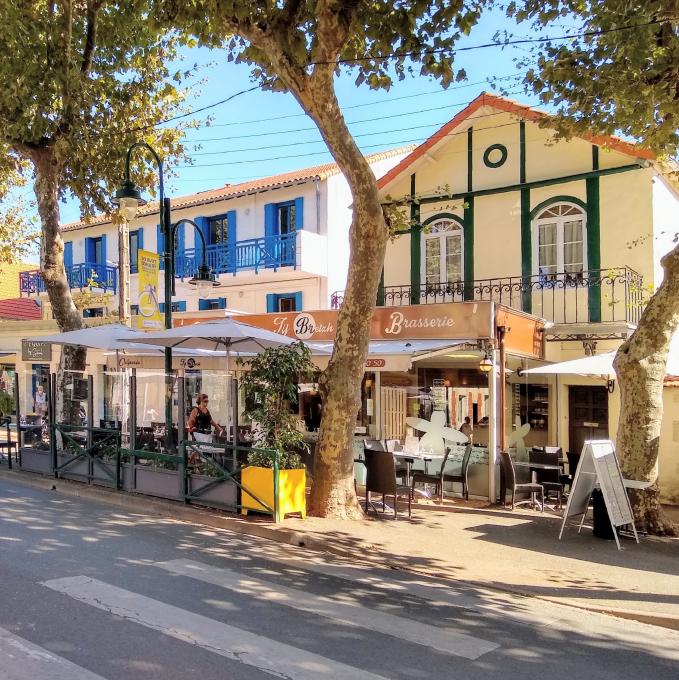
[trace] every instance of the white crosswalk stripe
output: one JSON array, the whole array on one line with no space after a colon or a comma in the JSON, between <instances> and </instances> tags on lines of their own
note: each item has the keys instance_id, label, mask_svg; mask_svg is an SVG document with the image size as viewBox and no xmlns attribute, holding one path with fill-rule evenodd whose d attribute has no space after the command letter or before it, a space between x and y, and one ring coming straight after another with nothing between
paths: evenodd
<instances>
[{"instance_id":1,"label":"white crosswalk stripe","mask_svg":"<svg viewBox=\"0 0 679 680\"><path fill-rule=\"evenodd\" d=\"M215 585L259 600L289 607L325 617L347 625L358 626L417 644L424 645L446 653L474 660L497 648L497 644L446 628L426 624L389 613L374 610L364 607L358 602L346 598L342 600L308 593L298 589L286 587L226 569L187 559L179 559L154 564L166 571Z\"/></svg>"},{"instance_id":2,"label":"white crosswalk stripe","mask_svg":"<svg viewBox=\"0 0 679 680\"><path fill-rule=\"evenodd\" d=\"M9 680L106 680L101 676L93 673L14 634L4 628L0 628L0 679Z\"/></svg>"},{"instance_id":3,"label":"white crosswalk stripe","mask_svg":"<svg viewBox=\"0 0 679 680\"><path fill-rule=\"evenodd\" d=\"M358 562L332 561L307 551L300 557L290 557L277 553L273 555L257 547L250 550L255 555L300 572L311 572L339 579L396 595L405 594L439 605L458 607L482 612L484 615L531 626L550 627L562 619L563 612L557 604L546 609L541 603L536 604L526 600L517 607L516 596L481 587L470 588L459 588L442 579L418 577L415 573L400 576L398 571L381 569L372 565ZM215 549L208 551L221 556L226 552Z\"/></svg>"},{"instance_id":4,"label":"white crosswalk stripe","mask_svg":"<svg viewBox=\"0 0 679 680\"><path fill-rule=\"evenodd\" d=\"M46 587L69 596L79 601L186 642L285 680L387 680L383 677L265 637L106 583L86 576L81 575L50 580L42 583ZM73 680L81 680L76 675Z\"/></svg>"}]
</instances>

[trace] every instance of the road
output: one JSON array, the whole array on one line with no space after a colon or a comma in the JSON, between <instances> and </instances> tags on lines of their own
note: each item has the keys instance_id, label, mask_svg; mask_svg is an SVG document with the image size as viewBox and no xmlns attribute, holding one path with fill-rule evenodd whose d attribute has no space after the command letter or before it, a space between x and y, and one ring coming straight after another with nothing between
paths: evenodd
<instances>
[{"instance_id":1,"label":"road","mask_svg":"<svg viewBox=\"0 0 679 680\"><path fill-rule=\"evenodd\" d=\"M674 680L679 676L679 633L487 590L341 560L259 539L155 517L0 480L0 680L184 680L195 677L204 680L323 680L380 680L521 679L543 677L551 680L648 678Z\"/></svg>"}]
</instances>

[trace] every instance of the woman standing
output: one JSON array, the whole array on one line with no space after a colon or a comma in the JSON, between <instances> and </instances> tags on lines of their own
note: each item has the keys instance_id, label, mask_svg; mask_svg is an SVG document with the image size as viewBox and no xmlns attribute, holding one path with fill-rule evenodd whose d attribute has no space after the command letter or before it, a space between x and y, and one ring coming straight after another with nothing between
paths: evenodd
<instances>
[{"instance_id":1,"label":"woman standing","mask_svg":"<svg viewBox=\"0 0 679 680\"><path fill-rule=\"evenodd\" d=\"M190 434L198 433L205 435L211 435L213 425L220 435L224 432L224 427L214 421L208 407L209 400L207 395L202 393L197 395L196 400L196 405L191 412L188 423L188 430Z\"/></svg>"}]
</instances>

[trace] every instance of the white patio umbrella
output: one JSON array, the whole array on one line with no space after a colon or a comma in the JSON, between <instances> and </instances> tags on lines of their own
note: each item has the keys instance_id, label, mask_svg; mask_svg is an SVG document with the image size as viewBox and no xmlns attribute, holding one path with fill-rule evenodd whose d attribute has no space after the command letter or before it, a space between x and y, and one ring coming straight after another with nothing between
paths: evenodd
<instances>
[{"instance_id":1,"label":"white patio umbrella","mask_svg":"<svg viewBox=\"0 0 679 680\"><path fill-rule=\"evenodd\" d=\"M136 341L145 334L141 331L135 330L118 323L85 328L73 331L44 336L32 337L28 340L57 345L78 345L94 349L110 350L125 349L125 345Z\"/></svg>"}]
</instances>

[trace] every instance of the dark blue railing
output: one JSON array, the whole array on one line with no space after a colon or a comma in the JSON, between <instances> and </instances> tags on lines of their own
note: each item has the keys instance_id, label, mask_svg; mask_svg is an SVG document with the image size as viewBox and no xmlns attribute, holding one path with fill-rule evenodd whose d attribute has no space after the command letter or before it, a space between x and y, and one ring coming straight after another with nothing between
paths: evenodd
<instances>
[{"instance_id":1,"label":"dark blue railing","mask_svg":"<svg viewBox=\"0 0 679 680\"><path fill-rule=\"evenodd\" d=\"M281 267L296 267L296 246L297 232L285 235L265 237L238 241L234 244L215 244L207 246L207 263L215 274L231 273L235 275L238 271L252 270L256 273L262 269L271 269L275 270ZM175 259L175 275L180 278L189 278L194 275L202 261L202 253L200 249L188 248L177 253Z\"/></svg>"},{"instance_id":2,"label":"dark blue railing","mask_svg":"<svg viewBox=\"0 0 679 680\"><path fill-rule=\"evenodd\" d=\"M83 289L88 286L106 291L117 292L117 268L113 266L95 263L86 263L78 263L66 268L66 275L70 287ZM45 283L39 270L19 272L20 293L41 293L46 291Z\"/></svg>"}]
</instances>

